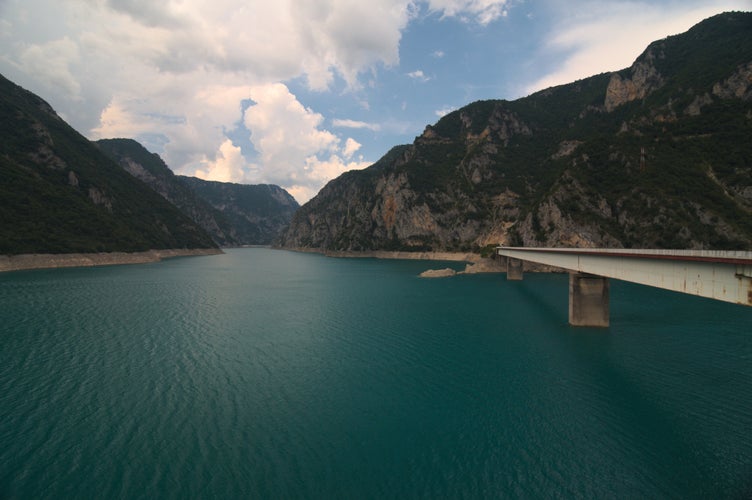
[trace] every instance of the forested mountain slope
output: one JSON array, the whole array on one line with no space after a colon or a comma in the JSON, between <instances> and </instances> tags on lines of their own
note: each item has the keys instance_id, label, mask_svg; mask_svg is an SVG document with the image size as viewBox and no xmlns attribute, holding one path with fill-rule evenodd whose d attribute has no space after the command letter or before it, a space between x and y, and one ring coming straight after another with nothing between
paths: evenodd
<instances>
[{"instance_id":1,"label":"forested mountain slope","mask_svg":"<svg viewBox=\"0 0 752 500\"><path fill-rule=\"evenodd\" d=\"M95 143L104 153L132 175L145 183L155 191L178 208L206 231L216 243L222 246L234 246L242 244L237 235L237 231L232 227L223 214L214 208L201 198L177 176L171 170L157 154L151 153L135 140L129 139L101 139Z\"/></svg>"},{"instance_id":2,"label":"forested mountain slope","mask_svg":"<svg viewBox=\"0 0 752 500\"><path fill-rule=\"evenodd\" d=\"M167 201L117 165L89 141L65 123L45 101L0 76L0 208L0 254L98 252L126 252L174 248L216 248L215 244L207 233Z\"/></svg>"}]
</instances>

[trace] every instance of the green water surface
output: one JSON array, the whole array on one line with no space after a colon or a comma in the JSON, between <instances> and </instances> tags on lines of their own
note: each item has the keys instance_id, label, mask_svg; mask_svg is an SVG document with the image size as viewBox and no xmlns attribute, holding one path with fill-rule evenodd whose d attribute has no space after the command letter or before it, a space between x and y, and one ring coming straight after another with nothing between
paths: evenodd
<instances>
[{"instance_id":1,"label":"green water surface","mask_svg":"<svg viewBox=\"0 0 752 500\"><path fill-rule=\"evenodd\" d=\"M502 275L471 275L432 280L418 278L420 272L446 263L341 259L265 249L236 249L219 256L174 259L145 265L0 273L0 498L750 498L752 490L752 309L613 281L610 329L581 329L567 326L567 276L527 274L523 282L507 282Z\"/></svg>"}]
</instances>

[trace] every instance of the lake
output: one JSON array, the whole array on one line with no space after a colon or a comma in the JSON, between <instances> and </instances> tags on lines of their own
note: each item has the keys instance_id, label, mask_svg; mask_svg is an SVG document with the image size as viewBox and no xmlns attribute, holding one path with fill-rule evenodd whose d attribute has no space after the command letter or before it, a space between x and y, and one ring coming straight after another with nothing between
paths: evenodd
<instances>
[{"instance_id":1,"label":"lake","mask_svg":"<svg viewBox=\"0 0 752 500\"><path fill-rule=\"evenodd\" d=\"M523 282L507 282L503 274L463 275L441 279L421 279L417 274L429 268L465 266L457 263L328 258L318 255L255 248L227 250L224 255L173 259L153 264L0 273L0 498L747 498L752 496L752 309L620 282L611 282L611 326L607 329L574 328L567 325L568 276L527 273Z\"/></svg>"}]
</instances>

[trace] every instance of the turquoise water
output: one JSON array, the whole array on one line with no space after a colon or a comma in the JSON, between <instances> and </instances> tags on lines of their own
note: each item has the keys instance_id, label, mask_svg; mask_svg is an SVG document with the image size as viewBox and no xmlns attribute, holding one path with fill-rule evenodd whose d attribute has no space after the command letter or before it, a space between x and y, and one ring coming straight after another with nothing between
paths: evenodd
<instances>
[{"instance_id":1,"label":"turquoise water","mask_svg":"<svg viewBox=\"0 0 752 500\"><path fill-rule=\"evenodd\" d=\"M340 259L264 249L237 249L220 256L174 259L147 265L0 273L0 498L749 498L752 492L752 309L613 281L610 329L574 329L567 325L567 276L526 274L524 282L506 282L503 275L472 275L432 280L417 278L419 272L445 263Z\"/></svg>"}]
</instances>

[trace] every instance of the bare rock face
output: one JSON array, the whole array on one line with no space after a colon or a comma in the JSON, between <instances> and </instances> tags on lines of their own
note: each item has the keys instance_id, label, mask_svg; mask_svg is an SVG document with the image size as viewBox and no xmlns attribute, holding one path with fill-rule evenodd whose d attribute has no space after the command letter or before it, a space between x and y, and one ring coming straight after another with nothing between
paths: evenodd
<instances>
[{"instance_id":1,"label":"bare rock face","mask_svg":"<svg viewBox=\"0 0 752 500\"><path fill-rule=\"evenodd\" d=\"M570 156L583 141L571 140L569 141L563 141L559 144L558 151L551 156L552 159L559 159Z\"/></svg>"},{"instance_id":2,"label":"bare rock face","mask_svg":"<svg viewBox=\"0 0 752 500\"><path fill-rule=\"evenodd\" d=\"M88 195L92 202L96 205L101 205L105 207L109 212L112 212L112 201L103 191L96 187L90 187L88 191Z\"/></svg>"},{"instance_id":3,"label":"bare rock face","mask_svg":"<svg viewBox=\"0 0 752 500\"><path fill-rule=\"evenodd\" d=\"M752 61L745 65L741 66L732 76L725 80L714 85L713 88L713 94L721 98L727 99L734 98L741 99L745 101L752 100Z\"/></svg>"},{"instance_id":4,"label":"bare rock face","mask_svg":"<svg viewBox=\"0 0 752 500\"><path fill-rule=\"evenodd\" d=\"M684 113L689 116L699 116L703 107L713 103L713 100L708 93L696 97L693 102L685 109Z\"/></svg>"},{"instance_id":5,"label":"bare rock face","mask_svg":"<svg viewBox=\"0 0 752 500\"><path fill-rule=\"evenodd\" d=\"M410 192L407 177L404 173L397 175L390 175L379 180L376 186L375 194L380 197L380 201L373 208L371 215L372 219L384 228L388 232L393 231L397 222L398 216L404 219L411 219L410 215L407 209L410 205Z\"/></svg>"},{"instance_id":6,"label":"bare rock face","mask_svg":"<svg viewBox=\"0 0 752 500\"><path fill-rule=\"evenodd\" d=\"M532 130L517 114L503 107L497 107L489 120L489 126L491 130L495 130L497 135L502 142L504 146L508 145L511 138L521 135L527 136L532 135Z\"/></svg>"},{"instance_id":7,"label":"bare rock face","mask_svg":"<svg viewBox=\"0 0 752 500\"><path fill-rule=\"evenodd\" d=\"M612 111L619 106L632 101L645 98L649 93L658 88L663 84L663 79L654 66L649 62L636 62L631 69L631 78L623 78L618 73L614 73L608 85L604 104L606 111ZM648 55L647 60L649 61L653 59Z\"/></svg>"},{"instance_id":8,"label":"bare rock face","mask_svg":"<svg viewBox=\"0 0 752 500\"><path fill-rule=\"evenodd\" d=\"M125 170L135 177L144 182L151 185L157 179L139 163L128 157L124 157L119 163ZM159 193L165 196L164 191Z\"/></svg>"}]
</instances>

